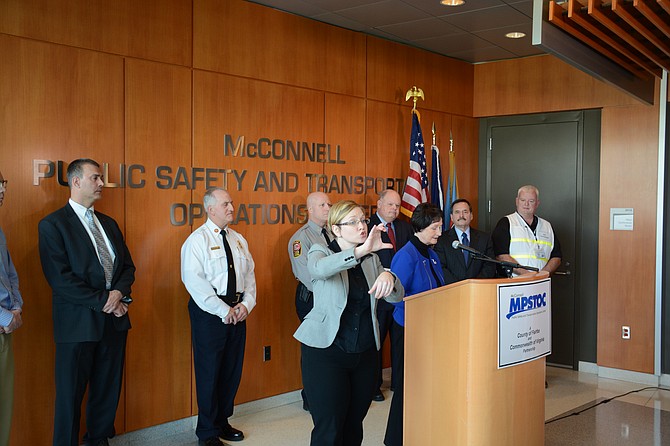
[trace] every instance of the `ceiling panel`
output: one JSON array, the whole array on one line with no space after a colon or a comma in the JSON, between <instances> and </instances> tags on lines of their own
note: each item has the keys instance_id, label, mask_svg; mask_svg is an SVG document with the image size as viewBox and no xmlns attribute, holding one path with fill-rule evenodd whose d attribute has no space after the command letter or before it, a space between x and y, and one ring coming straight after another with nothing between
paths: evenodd
<instances>
[{"instance_id":1,"label":"ceiling panel","mask_svg":"<svg viewBox=\"0 0 670 446\"><path fill-rule=\"evenodd\" d=\"M532 21L532 0L467 0L463 6L449 7L441 5L438 0L253 0L253 2L348 29L384 38L473 63L518 57L543 52L532 47L529 29ZM526 38L506 43L504 34L514 30L526 32Z\"/></svg>"},{"instance_id":2,"label":"ceiling panel","mask_svg":"<svg viewBox=\"0 0 670 446\"><path fill-rule=\"evenodd\" d=\"M442 6L438 0L247 0L291 13L367 34L409 45L472 63L479 63L551 53L594 76L608 80L647 101L650 89L648 79L659 75L661 69L670 67L670 0L466 0L464 5L457 7ZM610 35L616 44L614 49L596 35L589 35L584 39L586 21L591 25ZM551 3L557 12L553 25L548 24L549 10ZM570 20L567 16L568 3L575 6L576 19ZM508 39L505 35L511 32L523 32L525 36L519 39ZM640 69L631 69L634 59L646 58ZM598 66L604 66L611 75L603 75ZM627 81L631 74L643 82ZM537 45L531 45L535 28ZM533 27L533 11L539 11ZM632 82L646 85L625 87ZM614 51L622 56L610 57ZM602 16L609 20L603 24ZM600 52L593 57L592 51Z\"/></svg>"},{"instance_id":3,"label":"ceiling panel","mask_svg":"<svg viewBox=\"0 0 670 446\"><path fill-rule=\"evenodd\" d=\"M409 21L413 21L430 17L428 14L400 0L387 0L372 4L355 7L347 9L340 9L334 12L340 15L352 20L366 24L371 28L375 28L381 26L401 23Z\"/></svg>"},{"instance_id":4,"label":"ceiling panel","mask_svg":"<svg viewBox=\"0 0 670 446\"><path fill-rule=\"evenodd\" d=\"M412 41L429 38L462 33L462 30L437 18L430 18L421 20L379 27L380 29L392 35L394 35L405 40Z\"/></svg>"}]
</instances>

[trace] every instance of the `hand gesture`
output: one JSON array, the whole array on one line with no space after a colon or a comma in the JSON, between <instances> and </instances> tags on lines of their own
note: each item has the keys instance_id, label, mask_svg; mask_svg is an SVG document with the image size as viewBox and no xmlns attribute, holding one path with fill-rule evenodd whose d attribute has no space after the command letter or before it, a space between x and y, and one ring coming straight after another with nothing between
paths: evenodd
<instances>
[{"instance_id":1,"label":"hand gesture","mask_svg":"<svg viewBox=\"0 0 670 446\"><path fill-rule=\"evenodd\" d=\"M375 298L378 299L386 297L393 291L395 282L395 278L392 274L387 271L384 271L378 276L368 294L374 294Z\"/></svg>"},{"instance_id":2,"label":"hand gesture","mask_svg":"<svg viewBox=\"0 0 670 446\"><path fill-rule=\"evenodd\" d=\"M372 227L365 242L360 246L362 255L358 256L359 258L372 252L378 251L382 249L392 249L393 245L390 243L384 243L381 238L381 233L387 231L383 224L379 223L381 224Z\"/></svg>"}]
</instances>

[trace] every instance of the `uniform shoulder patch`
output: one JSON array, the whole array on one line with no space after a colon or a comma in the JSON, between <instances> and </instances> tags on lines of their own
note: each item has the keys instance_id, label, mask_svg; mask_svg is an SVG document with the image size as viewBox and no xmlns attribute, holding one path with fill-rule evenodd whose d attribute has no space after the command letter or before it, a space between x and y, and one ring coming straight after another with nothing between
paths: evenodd
<instances>
[{"instance_id":1,"label":"uniform shoulder patch","mask_svg":"<svg viewBox=\"0 0 670 446\"><path fill-rule=\"evenodd\" d=\"M292 247L293 257L295 258L299 257L302 253L302 248L301 241L299 240L294 240L292 243Z\"/></svg>"}]
</instances>

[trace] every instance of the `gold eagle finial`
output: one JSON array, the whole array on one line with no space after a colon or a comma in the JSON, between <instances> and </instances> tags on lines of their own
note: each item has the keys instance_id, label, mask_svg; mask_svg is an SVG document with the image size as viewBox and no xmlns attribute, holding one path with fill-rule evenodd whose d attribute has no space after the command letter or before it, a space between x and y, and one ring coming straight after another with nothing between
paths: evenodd
<instances>
[{"instance_id":1,"label":"gold eagle finial","mask_svg":"<svg viewBox=\"0 0 670 446\"><path fill-rule=\"evenodd\" d=\"M406 92L406 101L409 101L411 97L413 100L413 106L412 113L416 113L420 118L420 115L416 107L417 102L418 98L425 100L424 95L424 93L422 89L415 86L414 86Z\"/></svg>"}]
</instances>

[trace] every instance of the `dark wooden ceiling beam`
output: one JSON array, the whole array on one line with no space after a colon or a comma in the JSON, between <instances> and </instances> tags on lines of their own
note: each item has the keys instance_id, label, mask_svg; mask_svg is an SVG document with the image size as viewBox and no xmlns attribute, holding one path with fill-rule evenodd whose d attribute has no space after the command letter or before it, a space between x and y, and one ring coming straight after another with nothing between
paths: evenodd
<instances>
[{"instance_id":1,"label":"dark wooden ceiling beam","mask_svg":"<svg viewBox=\"0 0 670 446\"><path fill-rule=\"evenodd\" d=\"M639 57L635 61L636 56L630 52L626 57L621 57L621 54L614 52L609 48L601 43L602 40L607 44L615 44L610 37L606 35L596 28L587 23L588 28L582 30L579 25L571 20L571 11L582 6L574 0L570 0L568 10L565 9L564 4L559 4L554 1L549 2L549 22L558 27L591 48L597 51L641 79L649 79L647 71L655 76L652 67L645 67L644 62Z\"/></svg>"},{"instance_id":2,"label":"dark wooden ceiling beam","mask_svg":"<svg viewBox=\"0 0 670 446\"><path fill-rule=\"evenodd\" d=\"M639 20L624 6L624 2L621 0L613 0L612 3L611 10L625 21L652 44L667 56L670 56L670 46L663 42L654 32L657 28L651 29ZM636 11L632 6L631 10ZM656 57L662 57L660 54Z\"/></svg>"},{"instance_id":3,"label":"dark wooden ceiling beam","mask_svg":"<svg viewBox=\"0 0 670 446\"><path fill-rule=\"evenodd\" d=\"M608 52L612 54L617 54L623 57L611 57L598 49L599 52L633 73L640 77L645 78L648 76L639 75L639 69L630 69L630 62L640 67L647 72L654 76L659 77L662 75L662 71L657 66L621 44L610 35L601 30L588 15L586 10L581 3L576 0L569 0L567 14L569 19L577 25L593 36L593 40L597 42L601 41L614 50L617 53Z\"/></svg>"},{"instance_id":4,"label":"dark wooden ceiling beam","mask_svg":"<svg viewBox=\"0 0 670 446\"><path fill-rule=\"evenodd\" d=\"M632 36L629 31L622 27L603 11L605 11L600 0L589 0L588 7L588 14L604 26L617 35L629 45L659 66L670 72L670 61L664 60L651 50L644 44Z\"/></svg>"},{"instance_id":5,"label":"dark wooden ceiling beam","mask_svg":"<svg viewBox=\"0 0 670 446\"><path fill-rule=\"evenodd\" d=\"M666 11L665 19L663 18L643 1L641 0L634 0L633 3L634 8L638 11L654 26L663 33L670 39L670 24L666 21L670 19L670 11Z\"/></svg>"}]
</instances>

